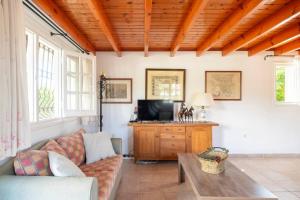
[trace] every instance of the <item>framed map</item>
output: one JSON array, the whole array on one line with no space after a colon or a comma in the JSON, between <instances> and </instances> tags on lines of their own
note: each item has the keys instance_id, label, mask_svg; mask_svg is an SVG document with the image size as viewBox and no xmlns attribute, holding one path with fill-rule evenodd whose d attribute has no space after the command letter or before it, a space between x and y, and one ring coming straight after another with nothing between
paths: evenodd
<instances>
[{"instance_id":1,"label":"framed map","mask_svg":"<svg viewBox=\"0 0 300 200\"><path fill-rule=\"evenodd\" d=\"M162 99L176 101L176 102L180 102L185 101L185 69L146 69L146 86L145 91L146 89L145 98L148 99L153 99L158 100Z\"/></svg>"},{"instance_id":2,"label":"framed map","mask_svg":"<svg viewBox=\"0 0 300 200\"><path fill-rule=\"evenodd\" d=\"M103 103L132 103L132 79L130 78L107 78L106 80L104 93L103 96Z\"/></svg>"},{"instance_id":3,"label":"framed map","mask_svg":"<svg viewBox=\"0 0 300 200\"><path fill-rule=\"evenodd\" d=\"M240 71L206 71L205 74L205 92L208 93L212 94L214 100L241 100L242 90L242 72Z\"/></svg>"}]
</instances>

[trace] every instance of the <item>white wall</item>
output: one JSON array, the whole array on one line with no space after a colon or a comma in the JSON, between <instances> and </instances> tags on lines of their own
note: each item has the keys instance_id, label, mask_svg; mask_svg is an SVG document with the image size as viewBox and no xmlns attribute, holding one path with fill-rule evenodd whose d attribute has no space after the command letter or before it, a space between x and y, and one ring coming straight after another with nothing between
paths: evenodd
<instances>
[{"instance_id":1,"label":"white wall","mask_svg":"<svg viewBox=\"0 0 300 200\"><path fill-rule=\"evenodd\" d=\"M110 132L115 136L123 138L124 146L124 152L132 153L132 130L126 126L128 122L138 99L145 99L145 68L186 68L186 100L188 104L192 95L196 92L204 92L204 74L205 70L239 70L243 71L242 89L242 101L218 101L215 106L210 109L209 114L209 120L214 121L220 124L219 128L214 128L213 139L213 145L227 147L233 153L239 154L300 153L300 106L288 106L276 105L274 102L274 84L272 59L264 60L264 54L252 57L248 57L246 52L238 52L226 57L222 57L219 52L210 52L200 57L196 57L194 52L178 52L175 57L170 57L168 52L151 52L149 57L144 57L143 52L124 52L122 57L117 57L115 53L107 52L97 52L97 62L98 72L104 71L107 77L114 78L133 78L133 104L106 104L103 106L104 110L104 131Z\"/></svg>"}]
</instances>

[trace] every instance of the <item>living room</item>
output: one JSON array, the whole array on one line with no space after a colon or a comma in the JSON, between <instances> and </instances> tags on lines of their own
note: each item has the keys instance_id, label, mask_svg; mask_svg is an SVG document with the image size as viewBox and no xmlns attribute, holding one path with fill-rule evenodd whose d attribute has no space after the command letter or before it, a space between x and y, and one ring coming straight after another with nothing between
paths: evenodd
<instances>
[{"instance_id":1,"label":"living room","mask_svg":"<svg viewBox=\"0 0 300 200\"><path fill-rule=\"evenodd\" d=\"M140 0L79 0L73 1L51 0L0 0L1 85L3 92L1 101L0 164L0 199L8 200L23 199L191 199L262 199L300 200L300 142L299 138L300 88L299 39L300 1L296 0Z\"/></svg>"}]
</instances>

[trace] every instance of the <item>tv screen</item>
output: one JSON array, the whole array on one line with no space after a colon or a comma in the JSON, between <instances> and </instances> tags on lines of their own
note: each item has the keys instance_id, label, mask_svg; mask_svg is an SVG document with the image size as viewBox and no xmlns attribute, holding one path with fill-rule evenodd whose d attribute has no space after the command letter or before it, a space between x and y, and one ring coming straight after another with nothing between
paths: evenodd
<instances>
[{"instance_id":1,"label":"tv screen","mask_svg":"<svg viewBox=\"0 0 300 200\"><path fill-rule=\"evenodd\" d=\"M174 109L174 104L172 101L164 100L138 100L138 120L141 121L173 121Z\"/></svg>"}]
</instances>

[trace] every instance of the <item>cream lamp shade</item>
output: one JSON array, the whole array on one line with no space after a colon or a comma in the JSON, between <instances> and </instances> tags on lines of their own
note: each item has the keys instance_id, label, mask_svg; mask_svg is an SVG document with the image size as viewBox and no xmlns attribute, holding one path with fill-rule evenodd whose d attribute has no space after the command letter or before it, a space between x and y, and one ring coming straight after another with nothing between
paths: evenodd
<instances>
[{"instance_id":1,"label":"cream lamp shade","mask_svg":"<svg viewBox=\"0 0 300 200\"><path fill-rule=\"evenodd\" d=\"M214 103L214 101L212 95L208 93L198 93L196 94L195 94L193 99L192 104L197 107L209 107L213 105Z\"/></svg>"}]
</instances>

